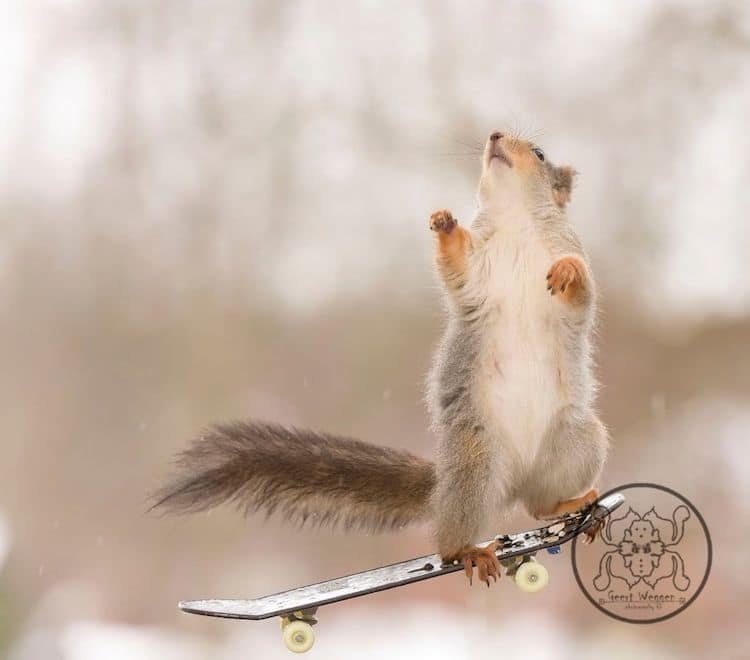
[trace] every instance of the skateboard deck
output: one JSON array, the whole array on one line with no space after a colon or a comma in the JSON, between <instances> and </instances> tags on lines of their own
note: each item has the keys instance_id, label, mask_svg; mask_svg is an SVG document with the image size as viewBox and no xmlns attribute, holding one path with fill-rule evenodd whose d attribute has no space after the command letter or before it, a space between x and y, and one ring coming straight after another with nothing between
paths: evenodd
<instances>
[{"instance_id":1,"label":"skateboard deck","mask_svg":"<svg viewBox=\"0 0 750 660\"><path fill-rule=\"evenodd\" d=\"M310 612L321 606L452 573L463 569L462 563L443 564L439 555L433 554L325 581L254 599L214 599L182 601L178 607L185 612L200 615L238 619L260 620L276 616L288 617ZM487 545L496 539L501 544L496 553L502 564L512 570L541 550L548 549L554 553L556 549L597 525L624 502L624 497L617 492L603 498L584 511L564 516L536 529L509 535L501 535L480 545Z\"/></svg>"}]
</instances>

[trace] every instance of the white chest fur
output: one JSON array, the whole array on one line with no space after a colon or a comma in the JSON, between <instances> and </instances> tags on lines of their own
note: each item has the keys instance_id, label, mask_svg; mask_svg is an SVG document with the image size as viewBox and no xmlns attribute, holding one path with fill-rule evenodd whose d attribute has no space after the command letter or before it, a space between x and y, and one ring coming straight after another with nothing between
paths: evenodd
<instances>
[{"instance_id":1,"label":"white chest fur","mask_svg":"<svg viewBox=\"0 0 750 660\"><path fill-rule=\"evenodd\" d=\"M484 339L479 352L475 380L476 393L486 424L498 438L507 439L511 446L505 448L516 453L516 458L525 463L533 459L542 437L552 417L563 403L561 344L559 340L559 301L552 298L546 288L546 275L552 263L552 256L532 226L526 223L498 230L476 255L477 261L473 266L484 269Z\"/></svg>"}]
</instances>

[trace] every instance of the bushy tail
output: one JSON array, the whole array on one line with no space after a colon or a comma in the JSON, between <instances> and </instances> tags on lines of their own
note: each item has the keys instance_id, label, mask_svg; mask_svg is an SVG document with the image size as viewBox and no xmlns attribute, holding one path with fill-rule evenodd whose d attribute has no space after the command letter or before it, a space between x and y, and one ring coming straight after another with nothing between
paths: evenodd
<instances>
[{"instance_id":1,"label":"bushy tail","mask_svg":"<svg viewBox=\"0 0 750 660\"><path fill-rule=\"evenodd\" d=\"M277 512L293 522L366 529L376 531L399 527L428 517L429 499L435 483L434 465L407 452L376 446L349 438L257 422L238 422L213 426L178 457L178 473L155 496L156 502L153 507L180 513L203 511L224 502L234 502L246 512L263 511L268 515Z\"/></svg>"}]
</instances>

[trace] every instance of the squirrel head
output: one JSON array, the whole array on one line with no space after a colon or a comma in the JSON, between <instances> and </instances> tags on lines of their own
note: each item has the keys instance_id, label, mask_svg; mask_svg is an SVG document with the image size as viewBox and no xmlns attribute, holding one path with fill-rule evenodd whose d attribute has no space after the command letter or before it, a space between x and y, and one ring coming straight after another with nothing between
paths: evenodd
<instances>
[{"instance_id":1,"label":"squirrel head","mask_svg":"<svg viewBox=\"0 0 750 660\"><path fill-rule=\"evenodd\" d=\"M533 143L507 133L496 131L489 135L483 154L483 164L479 190L481 201L491 204L494 199L505 200L513 196L518 196L537 205L550 202L560 209L564 209L570 199L576 170L569 166L554 166L546 157L542 149Z\"/></svg>"}]
</instances>

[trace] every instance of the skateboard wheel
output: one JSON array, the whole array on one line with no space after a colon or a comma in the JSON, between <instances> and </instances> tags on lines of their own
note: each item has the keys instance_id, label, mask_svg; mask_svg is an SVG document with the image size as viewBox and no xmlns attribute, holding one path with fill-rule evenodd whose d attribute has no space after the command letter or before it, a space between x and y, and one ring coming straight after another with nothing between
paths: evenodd
<instances>
[{"instance_id":1,"label":"skateboard wheel","mask_svg":"<svg viewBox=\"0 0 750 660\"><path fill-rule=\"evenodd\" d=\"M544 566L535 561L526 561L517 568L514 578L516 583L520 590L529 593L534 593L543 589L549 583L549 576L548 572Z\"/></svg>"},{"instance_id":2,"label":"skateboard wheel","mask_svg":"<svg viewBox=\"0 0 750 660\"><path fill-rule=\"evenodd\" d=\"M314 640L314 633L311 625L307 622L296 620L283 624L283 639L286 646L290 651L297 653L303 653L309 650L313 646Z\"/></svg>"}]
</instances>

